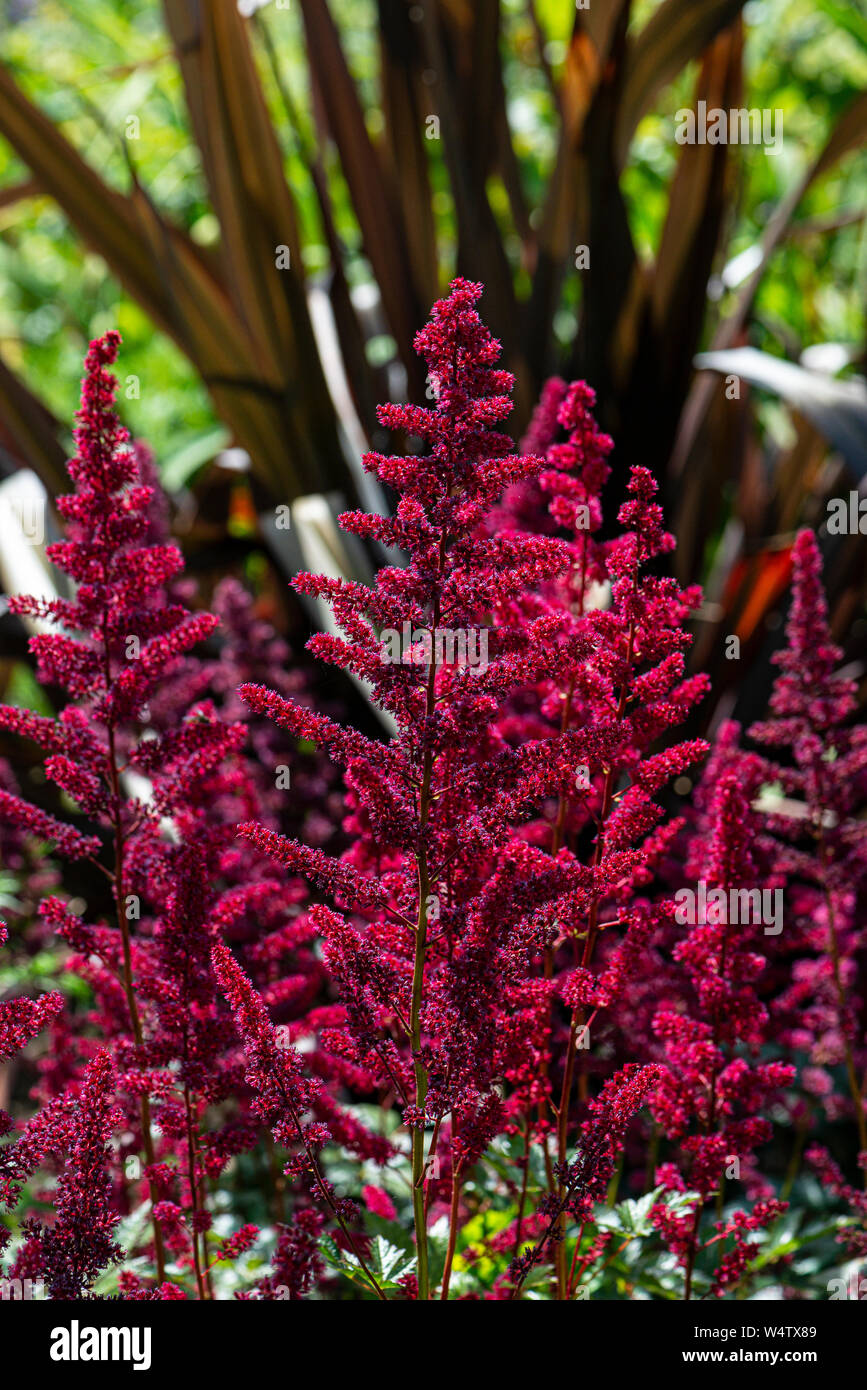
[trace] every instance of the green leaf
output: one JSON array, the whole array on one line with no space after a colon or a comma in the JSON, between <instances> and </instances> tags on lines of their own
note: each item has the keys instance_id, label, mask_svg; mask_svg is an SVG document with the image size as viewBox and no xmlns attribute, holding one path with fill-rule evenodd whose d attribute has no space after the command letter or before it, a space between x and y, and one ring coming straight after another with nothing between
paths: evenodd
<instances>
[{"instance_id":1,"label":"green leaf","mask_svg":"<svg viewBox=\"0 0 867 1390\"><path fill-rule=\"evenodd\" d=\"M175 492L188 484L195 474L219 452L231 443L231 435L224 426L220 425L203 431L186 440L181 446L164 461L161 467L161 482L168 492Z\"/></svg>"},{"instance_id":2,"label":"green leaf","mask_svg":"<svg viewBox=\"0 0 867 1390\"><path fill-rule=\"evenodd\" d=\"M645 1237L653 1235L655 1230L650 1219L653 1206L661 1204L674 1212L690 1206L697 1195L693 1193L666 1193L659 1187L637 1199L628 1199L609 1209L603 1209L595 1218L597 1226L601 1229L619 1232L626 1236Z\"/></svg>"},{"instance_id":3,"label":"green leaf","mask_svg":"<svg viewBox=\"0 0 867 1390\"><path fill-rule=\"evenodd\" d=\"M396 1245L382 1235L376 1235L372 1241L367 1262L382 1290L398 1288L398 1277L415 1266L415 1255L406 1249ZM319 1242L320 1251L327 1263L346 1277L354 1284L371 1293L370 1282L353 1252L340 1249L331 1235L323 1235Z\"/></svg>"},{"instance_id":4,"label":"green leaf","mask_svg":"<svg viewBox=\"0 0 867 1390\"><path fill-rule=\"evenodd\" d=\"M814 0L816 8L829 16L838 26L846 31L862 45L867 49L867 17L854 5L847 3L838 3L838 0Z\"/></svg>"}]
</instances>

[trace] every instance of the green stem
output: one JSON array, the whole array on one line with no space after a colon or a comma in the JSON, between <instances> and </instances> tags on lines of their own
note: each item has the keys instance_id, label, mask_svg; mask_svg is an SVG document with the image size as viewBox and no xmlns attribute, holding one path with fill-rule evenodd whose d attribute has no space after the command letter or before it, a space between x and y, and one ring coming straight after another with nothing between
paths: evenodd
<instances>
[{"instance_id":1,"label":"green stem","mask_svg":"<svg viewBox=\"0 0 867 1390\"><path fill-rule=\"evenodd\" d=\"M426 944L428 882L426 858L423 851L419 857L419 914L414 963L411 1016L411 1043L414 1061L415 1085L415 1101L418 1109L423 1110L427 1094L427 1073L421 1058L421 1034L420 1015ZM413 1206L418 1266L418 1299L424 1301L429 1300L429 1281L424 1182L425 1176L425 1128L421 1125L412 1129L412 1162Z\"/></svg>"},{"instance_id":2,"label":"green stem","mask_svg":"<svg viewBox=\"0 0 867 1390\"><path fill-rule=\"evenodd\" d=\"M122 946L122 967L123 983L134 1041L139 1050L143 1048L144 1037L139 1014L133 976L131 939L125 911L124 877L125 867L122 797L117 759L114 722L110 720L107 728L109 785L111 796L111 815L115 859L113 883L117 917ZM154 1166L156 1159L152 1133L149 1095L140 1096L139 1110L145 1159L149 1169ZM165 1246L159 1222L153 1216L152 1221L157 1282L161 1285L165 1279ZM112 689L112 678L107 625L108 614L104 611L102 621L103 659L106 691ZM156 1195L148 1182L152 1205Z\"/></svg>"},{"instance_id":3,"label":"green stem","mask_svg":"<svg viewBox=\"0 0 867 1390\"><path fill-rule=\"evenodd\" d=\"M459 1209L461 1189L461 1174L460 1165L453 1165L452 1172L452 1191L450 1209L449 1236L444 1268L441 1291L441 1301L447 1301L456 1246L459 1218Z\"/></svg>"}]
</instances>

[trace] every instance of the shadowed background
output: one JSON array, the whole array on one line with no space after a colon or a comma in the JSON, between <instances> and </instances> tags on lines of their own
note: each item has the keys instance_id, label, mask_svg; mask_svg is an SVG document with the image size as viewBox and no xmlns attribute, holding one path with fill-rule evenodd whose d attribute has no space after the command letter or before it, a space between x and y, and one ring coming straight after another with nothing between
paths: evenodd
<instances>
[{"instance_id":1,"label":"shadowed background","mask_svg":"<svg viewBox=\"0 0 867 1390\"><path fill-rule=\"evenodd\" d=\"M339 542L332 517L361 487L358 456L365 447L392 447L374 418L378 400L424 397L425 383L411 339L454 272L485 281L484 311L518 380L514 434L520 434L546 375L584 376L598 392L600 421L616 438L614 499L632 462L655 469L678 544L678 578L705 582L707 601L696 624L695 664L711 671L716 694L703 719L734 711L747 720L765 704L795 528L824 522L827 499L860 487L867 468L865 365L867 17L843 0L597 0L586 10L564 0L290 0L236 5L233 0L92 0L91 4L5 0L0 95L0 470L8 476L29 465L52 495L59 485L82 352L89 338L115 325L124 333L121 404L129 427L152 445L177 508L175 526L194 569L206 574L231 567L271 593L291 625L284 579L304 562L362 574L369 558ZM725 110L740 105L783 112L783 149L676 143L676 112L701 100ZM822 536L835 632L860 678L866 633L864 539ZM23 677L24 638L5 622L0 685ZM296 504L294 533L277 535L266 518L283 504ZM741 660L725 660L725 638L739 636Z\"/></svg>"}]
</instances>

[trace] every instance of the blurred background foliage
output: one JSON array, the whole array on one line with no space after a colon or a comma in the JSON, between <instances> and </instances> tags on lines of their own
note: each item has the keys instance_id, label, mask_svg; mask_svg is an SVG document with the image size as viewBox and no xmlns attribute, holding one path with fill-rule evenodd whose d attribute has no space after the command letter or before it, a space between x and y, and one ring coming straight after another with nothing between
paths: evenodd
<instances>
[{"instance_id":1,"label":"blurred background foliage","mask_svg":"<svg viewBox=\"0 0 867 1390\"><path fill-rule=\"evenodd\" d=\"M181 501L192 555L199 545L260 545L256 513L313 493L358 494L360 449L388 445L374 419L377 400L424 394L411 336L456 271L487 282L483 309L519 379L515 433L525 425L541 382L552 372L585 376L598 391L600 418L616 439L619 478L634 461L656 468L679 544L680 577L706 580L708 600L698 625L696 658L715 675L723 704L762 699L788 577L788 544L797 525L823 523L826 498L859 486L867 473L865 284L867 280L867 14L845 0L597 0L584 10L565 0L215 0L0 0L5 25L0 87L0 471L29 463L56 492L86 342L112 325L123 332L123 411L130 428L154 447L168 488ZM783 147L677 145L674 113L698 101L783 112ZM860 676L867 574L863 537L824 538L836 631ZM219 467L229 445L250 456L249 479ZM724 636L739 634L751 664L724 662ZM740 376L740 399L726 398L725 378ZM589 247L589 267L576 268L577 246ZM298 558L276 553L285 571Z\"/></svg>"}]
</instances>

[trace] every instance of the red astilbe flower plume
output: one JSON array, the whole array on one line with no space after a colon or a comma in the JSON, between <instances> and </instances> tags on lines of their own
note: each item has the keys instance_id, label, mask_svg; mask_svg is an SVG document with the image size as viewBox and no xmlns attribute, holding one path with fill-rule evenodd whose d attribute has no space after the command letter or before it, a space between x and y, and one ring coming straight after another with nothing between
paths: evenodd
<instances>
[{"instance_id":1,"label":"red astilbe flower plume","mask_svg":"<svg viewBox=\"0 0 867 1390\"><path fill-rule=\"evenodd\" d=\"M0 1063L8 1061L57 1016L63 1010L63 997L59 992L53 991L35 999L21 997L0 1001ZM5 923L0 922L0 946L5 945L8 935ZM5 1112L0 1111L0 1123Z\"/></svg>"},{"instance_id":2,"label":"red astilbe flower plume","mask_svg":"<svg viewBox=\"0 0 867 1390\"><path fill-rule=\"evenodd\" d=\"M784 649L773 658L781 668L770 699L771 718L749 728L752 740L780 751L780 758L761 760L765 781L780 784L786 799L763 819L771 836L776 870L792 878L787 929L782 943L791 958L792 981L776 1005L781 1038L797 1050L807 1049L810 1073L833 1118L847 1108L845 1100L835 1095L830 1067L843 1063L861 1151L867 1150L867 1122L859 1080L867 1063L858 965L865 944L863 904L867 880L864 823L859 814L864 801L867 760L867 729L847 726L856 708L855 683L835 673L842 654L831 639L821 578L821 558L813 532L800 532L793 551L793 593Z\"/></svg>"},{"instance_id":3,"label":"red astilbe flower plume","mask_svg":"<svg viewBox=\"0 0 867 1390\"><path fill-rule=\"evenodd\" d=\"M779 946L791 980L774 1004L773 1016L780 1041L806 1064L802 1072L806 1088L832 1119L853 1118L863 1184L867 1190L867 1108L862 1081L867 1065L867 1035L864 1030L863 957L866 943L864 906L867 895L867 838L863 813L867 780L867 728L850 724L857 707L855 682L837 672L842 653L832 640L822 580L822 558L813 532L800 531L793 549L792 601L786 627L786 646L773 658L780 668L770 700L770 718L750 727L749 737L780 755L760 760L766 782L779 784L785 798L765 813L774 870L789 879L786 931ZM853 1207L856 1234L865 1227L863 1210ZM835 1068L846 1078L841 1095Z\"/></svg>"},{"instance_id":4,"label":"red astilbe flower plume","mask_svg":"<svg viewBox=\"0 0 867 1390\"><path fill-rule=\"evenodd\" d=\"M261 998L226 946L219 943L213 947L212 956L214 971L233 1014L236 1028L243 1042L248 1081L254 1096L254 1108L271 1130L277 1142L293 1154L285 1170L289 1177L309 1177L313 1195L324 1202L333 1215L371 1285L380 1298L384 1297L346 1225L356 1215L353 1203L338 1197L319 1167L316 1152L331 1136L324 1124L306 1119L320 1091L319 1082L304 1075L300 1052L280 1041Z\"/></svg>"},{"instance_id":5,"label":"red astilbe flower plume","mask_svg":"<svg viewBox=\"0 0 867 1390\"><path fill-rule=\"evenodd\" d=\"M593 415L596 393L585 383L577 380L569 386L559 407L558 420L569 436L565 443L551 445L545 455L549 469L541 475L540 486L550 498L549 512L554 522L573 536L573 567L559 583L562 596L580 613L585 610L588 586L605 580L604 549L592 538L602 525L602 491L612 471L607 460L613 448L613 440L599 430Z\"/></svg>"},{"instance_id":6,"label":"red astilbe flower plume","mask_svg":"<svg viewBox=\"0 0 867 1390\"><path fill-rule=\"evenodd\" d=\"M845 1203L849 1210L849 1218L838 1232L836 1238L838 1242L846 1245L848 1253L855 1259L867 1258L867 1191L858 1189L847 1182L838 1166L825 1148L817 1144L806 1150L805 1158L824 1187Z\"/></svg>"},{"instance_id":7,"label":"red astilbe flower plume","mask_svg":"<svg viewBox=\"0 0 867 1390\"><path fill-rule=\"evenodd\" d=\"M74 600L21 597L10 598L10 611L56 622L67 631L82 634L83 642L51 633L31 638L41 679L65 687L73 697L93 699L93 716L111 725L141 711L169 659L192 646L213 630L217 621L209 614L187 615L180 606L155 605L152 598L183 568L180 553L173 545L138 545L148 526L147 509L153 490L138 483L138 465L135 452L125 447L130 437L113 410L116 381L107 368L116 360L121 335L111 331L90 345L75 436L78 454L67 466L77 491L58 500L57 507L68 526L70 538L47 547L48 558L78 584Z\"/></svg>"},{"instance_id":8,"label":"red astilbe flower plume","mask_svg":"<svg viewBox=\"0 0 867 1390\"><path fill-rule=\"evenodd\" d=\"M140 543L149 531L148 509L155 489L138 483L139 453L126 447L129 438L112 406L117 383L107 367L116 360L120 337L112 331L90 345L75 436L78 451L67 467L77 489L56 503L67 524L68 538L48 547L47 556L77 584L74 599L12 596L8 603L13 612L46 622L61 630L40 633L29 642L37 658L40 679L64 687L73 699L56 720L10 706L0 706L0 727L29 738L47 751L46 771L50 779L77 802L87 817L123 839L147 809L138 803L127 806L119 779L123 761L153 777L197 756L209 745L225 753L228 741L226 730L197 720L194 728L181 731L169 743L135 737L148 722L147 702L175 659L215 629L216 619L208 613L189 614L180 604L165 602L164 589L184 565L174 545ZM61 856L95 857L101 841L53 820L49 815L4 791L2 814L23 824L40 838L54 840Z\"/></svg>"},{"instance_id":9,"label":"red astilbe flower plume","mask_svg":"<svg viewBox=\"0 0 867 1390\"><path fill-rule=\"evenodd\" d=\"M558 797L524 833L563 863L588 861L589 879L561 894L545 911L557 931L544 968L556 1001L568 1010L565 1030L554 1012L549 1085L557 1087L556 1150L560 1170L566 1165L576 1086L586 1095L588 1074L599 1067L588 1045L602 1038L628 1060L636 1051L622 1042L623 1021L631 1017L633 978L648 973L651 948L670 918L670 907L637 899L636 891L650 882L683 822L664 823L664 811L654 798L673 779L706 754L708 744L696 738L658 749L708 689L705 677L685 677L685 654L692 640L683 626L701 595L653 572L655 562L674 548L674 538L665 530L655 481L645 468L632 468L619 520L625 531L611 542L596 541L602 519L600 492L608 476L611 441L599 433L592 416L593 393L582 383L573 383L560 405L560 422L571 432L568 443L551 446L542 484L552 496L551 511L562 529L572 531L570 569L549 584L543 597L552 612L560 613L573 642L590 641L591 649L535 689L535 707L523 698L500 725L512 742L558 728L562 738L580 727L589 756L575 760L557 787ZM543 1108L536 1119L527 1110L522 1126L543 1140L550 1116ZM566 1297L565 1244L556 1247L559 1298ZM609 586L610 606L599 607ZM632 1034L644 1047L640 1026Z\"/></svg>"},{"instance_id":10,"label":"red astilbe flower plume","mask_svg":"<svg viewBox=\"0 0 867 1390\"><path fill-rule=\"evenodd\" d=\"M814 532L805 529L798 534L792 553L793 570L792 603L786 626L786 647L773 658L782 673L777 677L769 705L773 719L752 725L750 737L765 744L788 747L797 755L797 769L778 769L788 789L803 793L811 806L823 804L837 787L833 769L823 769L818 758L819 744L815 741L824 735L831 743L841 740L840 753L845 752L843 726L855 709L855 683L835 673L842 654L832 640L828 623L827 605L822 584L822 560Z\"/></svg>"},{"instance_id":11,"label":"red astilbe flower plume","mask_svg":"<svg viewBox=\"0 0 867 1390\"><path fill-rule=\"evenodd\" d=\"M630 1064L608 1080L597 1097L590 1102L588 1118L582 1124L576 1157L570 1163L559 1165L556 1174L560 1183L559 1195L549 1195L540 1212L549 1219L541 1240L511 1261L509 1273L514 1282L512 1296L517 1293L533 1268L542 1260L548 1244L560 1242L563 1217L567 1214L583 1223L591 1218L594 1203L603 1200L628 1128L637 1113L646 1103L660 1073L660 1067Z\"/></svg>"},{"instance_id":12,"label":"red astilbe flower plume","mask_svg":"<svg viewBox=\"0 0 867 1390\"><path fill-rule=\"evenodd\" d=\"M398 733L389 744L377 743L259 687L243 686L244 699L294 736L314 740L345 766L356 842L339 861L252 824L240 833L310 880L360 921L349 930L333 912L311 914L326 935L328 959L344 994L343 1042L329 1029L332 1044L408 1101L403 1115L411 1134L420 1298L427 1298L425 1125L430 1121L445 1144L449 1128L473 1147L479 1124L492 1135L501 1121L487 1105L494 1089L517 1066L513 1011L528 1007L527 987L550 927L535 920L538 907L558 894L588 889L593 873L531 849L513 831L529 805L551 795L592 748L597 765L613 752L609 731L601 720L589 740L580 729L511 747L494 726L504 704L517 689L562 675L591 650L591 639L571 632L564 615L545 610L528 622L517 601L551 581L571 559L567 542L510 532L491 535L486 520L505 486L540 474L543 459L510 455L511 441L497 428L511 408L512 377L494 366L501 350L474 310L482 287L457 279L416 340L437 394L435 407L383 406L380 422L429 441L427 453L394 458L368 454L364 464L401 495L393 518L352 513L340 518L344 529L408 552L407 566L380 570L374 587L303 574L294 583L301 592L327 599L345 636L316 635L310 650L368 682L375 701L393 717ZM538 1032L538 1000L527 1014L527 1028Z\"/></svg>"},{"instance_id":13,"label":"red astilbe flower plume","mask_svg":"<svg viewBox=\"0 0 867 1390\"><path fill-rule=\"evenodd\" d=\"M303 1074L300 1055L296 1049L282 1045L261 998L226 946L218 942L212 949L212 961L216 977L231 1009L237 1031L243 1041L249 1082L255 1097L255 1106L264 1121L275 1129L275 1135L288 1149L303 1148L303 1158L295 1164L299 1172L306 1170L307 1151L319 1146L329 1137L323 1127L302 1124L302 1118L310 1109L319 1085Z\"/></svg>"},{"instance_id":14,"label":"red astilbe flower plume","mask_svg":"<svg viewBox=\"0 0 867 1390\"><path fill-rule=\"evenodd\" d=\"M273 828L296 835L309 845L333 849L340 839L339 828L344 806L336 787L338 775L331 761L314 751L292 757L290 798L285 795L284 780L278 775L286 765L285 739L270 720L253 712L238 696L239 687L262 684L282 697L290 697L313 708L314 690L310 672L302 667L240 582L229 577L216 586L212 606L220 621L223 640L218 660L212 663L211 688L223 696L222 717L228 720L248 723L251 773L255 778L258 804L271 815Z\"/></svg>"},{"instance_id":15,"label":"red astilbe flower plume","mask_svg":"<svg viewBox=\"0 0 867 1390\"><path fill-rule=\"evenodd\" d=\"M522 454L545 456L550 446L554 443L558 430L560 408L567 391L567 384L562 378L554 376L548 379L544 384L537 404L526 432L520 442L519 449Z\"/></svg>"},{"instance_id":16,"label":"red astilbe flower plume","mask_svg":"<svg viewBox=\"0 0 867 1390\"><path fill-rule=\"evenodd\" d=\"M260 1280L254 1292L240 1297L256 1300L272 1301L288 1299L294 1301L303 1299L315 1286L323 1267L319 1242L324 1223L323 1215L315 1209L301 1209L296 1215L291 1226L278 1226L276 1247L271 1259L271 1273Z\"/></svg>"},{"instance_id":17,"label":"red astilbe flower plume","mask_svg":"<svg viewBox=\"0 0 867 1390\"><path fill-rule=\"evenodd\" d=\"M127 447L128 435L112 406L117 382L107 368L117 357L120 335L110 332L89 347L76 432L77 453L67 466L77 489L56 504L67 525L68 539L48 547L48 557L77 584L74 599L14 596L8 601L12 611L51 623L56 629L31 638L41 679L65 687L73 700L55 720L10 706L0 706L0 727L31 739L49 753L45 766L49 778L78 803L85 815L119 839L131 838L141 822L151 827L160 815L172 815L170 791L204 773L208 761L218 761L244 736L199 713L168 736L150 737L148 703L167 674L176 675L178 658L215 629L217 619L207 613L189 614L180 603L166 601L166 588L184 566L179 550L172 544L142 544L152 528L149 513L155 489L137 481L141 452ZM4 792L2 814L28 825L34 834L56 842L59 853L68 857L94 857L101 844ZM124 764L153 780L166 779L150 806L125 795L121 772Z\"/></svg>"},{"instance_id":18,"label":"red astilbe flower plume","mask_svg":"<svg viewBox=\"0 0 867 1390\"><path fill-rule=\"evenodd\" d=\"M506 490L501 503L493 512L490 523L491 530L502 529L514 529L539 535L556 535L556 525L548 513L547 501L537 476L514 483ZM567 389L567 383L558 376L546 380L527 430L519 444L519 454L546 457L560 430L559 412Z\"/></svg>"},{"instance_id":19,"label":"red astilbe flower plume","mask_svg":"<svg viewBox=\"0 0 867 1390\"><path fill-rule=\"evenodd\" d=\"M62 995L55 990L36 999L22 997L0 1001L0 1064L7 1062L56 1018L62 1012L64 1004ZM0 1146L0 1203L8 1207L12 1207L17 1199L21 1181L28 1175L20 1169L15 1142L11 1141ZM14 1125L13 1117L0 1107L0 1140L13 1133ZM6 945L7 937L6 924L0 921L0 946ZM0 1232L0 1252L9 1238L8 1232Z\"/></svg>"},{"instance_id":20,"label":"red astilbe flower plume","mask_svg":"<svg viewBox=\"0 0 867 1390\"><path fill-rule=\"evenodd\" d=\"M611 858L612 886L620 878L624 896L652 878L652 869L666 851L682 822L656 828L664 815L652 798L708 750L704 740L693 739L656 752L653 747L687 716L708 687L705 677L684 678L685 654L691 640L683 624L699 599L698 589L681 590L673 580L652 575L650 565L674 547L673 537L664 530L661 509L655 501L656 483L646 469L631 470L628 499L618 515L626 533L604 544L594 539L602 518L600 492L610 471L607 458L612 441L597 431L591 412L593 393L581 381L570 386L560 408L560 421L570 432L569 442L549 448L548 462L557 465L542 476L560 526L573 532L571 567L547 588L549 606L564 614L576 639L592 639L591 654L572 663L558 681L540 684L536 691L537 712L524 701L499 724L510 739L523 739L542 730L598 727L607 731L607 745L564 781L550 820L535 822L527 834L556 854L566 842L577 846L594 829L598 870ZM557 904L562 925L584 933L587 905L581 899ZM610 584L611 605L600 609L591 589ZM639 845L630 875L623 856ZM593 926L588 961L598 934ZM577 976L567 986L573 995Z\"/></svg>"},{"instance_id":21,"label":"red astilbe flower plume","mask_svg":"<svg viewBox=\"0 0 867 1390\"><path fill-rule=\"evenodd\" d=\"M40 1270L52 1299L74 1300L84 1297L97 1274L122 1254L113 1237L118 1218L112 1207L112 1186L107 1167L107 1143L117 1117L111 1105L113 1070L108 1053L99 1052L87 1069L82 1090L64 1140L69 1154L56 1187L54 1224L44 1229L29 1228L31 1239L39 1243Z\"/></svg>"},{"instance_id":22,"label":"red astilbe flower plume","mask_svg":"<svg viewBox=\"0 0 867 1390\"><path fill-rule=\"evenodd\" d=\"M794 1078L794 1068L778 1061L758 1062L758 1052L768 1041L768 1013L756 989L767 962L754 948L763 937L764 903L760 877L751 847L757 838L757 824L736 769L723 769L713 788L709 816L712 829L701 868L704 897L690 888L679 893L678 921L691 924L673 952L685 972L692 998L687 1010L662 1007L654 1021L654 1031L664 1044L666 1062L650 1106L666 1138L679 1144L684 1156L682 1167L666 1162L657 1175L665 1189L699 1194L689 1213L676 1215L662 1205L654 1210L654 1220L685 1268L685 1297L691 1298L704 1202L721 1188L725 1172L736 1161L739 1180L767 1195L754 1174L754 1150L771 1137L771 1124L761 1115L775 1095ZM727 1223L717 1223L718 1239L733 1236L735 1249L722 1257L712 1285L716 1294L741 1277L753 1248L745 1245L743 1234L771 1222L786 1206L771 1199L758 1204L749 1215L738 1211Z\"/></svg>"},{"instance_id":23,"label":"red astilbe flower plume","mask_svg":"<svg viewBox=\"0 0 867 1390\"><path fill-rule=\"evenodd\" d=\"M47 555L76 585L72 598L11 597L10 610L50 627L31 638L39 679L64 688L71 699L56 719L8 706L0 706L0 727L31 739L48 753L44 768L51 782L78 805L88 825L101 835L86 834L3 790L0 814L40 838L53 840L60 856L95 861L107 839L116 924L91 926L69 912L57 897L42 904L46 922L65 937L75 953L71 963L93 989L97 1006L90 1020L113 1049L123 1076L139 1070L139 1084L119 1089L128 1106L128 1123L146 1157L146 1174L153 1172L156 1158L145 1047L153 1019L139 985L153 968L146 904L162 907L171 888L175 849L164 829L169 818L180 836L192 834L208 812L196 803L196 788L204 795L224 761L244 740L244 729L225 725L203 704L189 714L177 709L173 728L154 730L148 706L164 682L178 680L186 652L215 629L216 619L208 613L189 613L172 593L184 563L175 545L153 542L155 488L140 481L143 452L128 446L128 436L113 407L117 382L109 369L117 357L120 336L113 332L92 343L86 357L74 457L67 467L76 490L56 503L66 523L66 539L48 547ZM159 1230L155 1227L158 1278L162 1283L163 1253ZM93 1039L81 1038L82 1058L93 1055Z\"/></svg>"}]
</instances>

